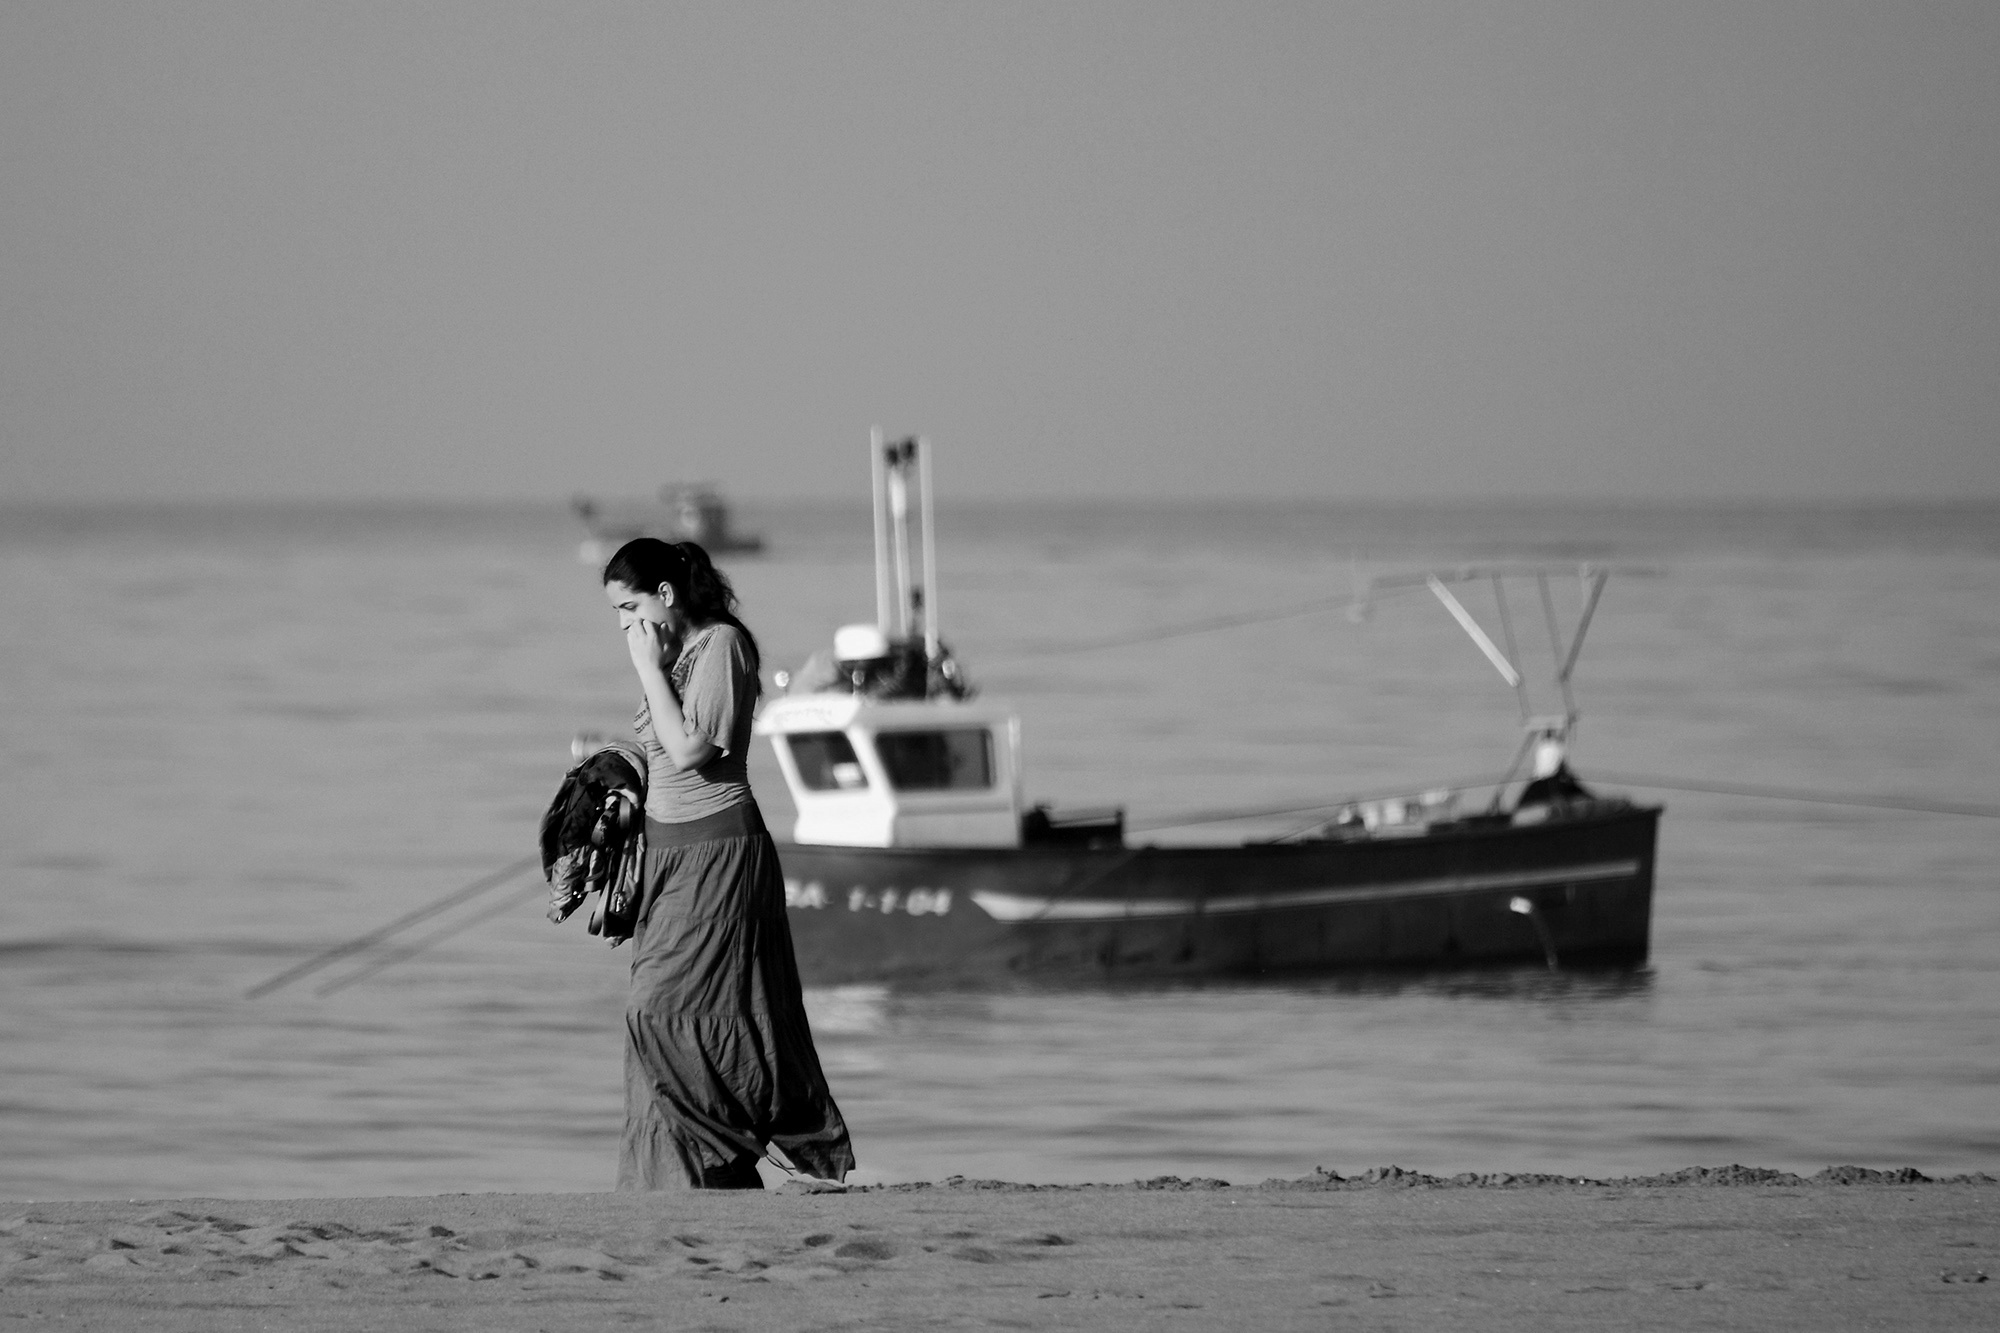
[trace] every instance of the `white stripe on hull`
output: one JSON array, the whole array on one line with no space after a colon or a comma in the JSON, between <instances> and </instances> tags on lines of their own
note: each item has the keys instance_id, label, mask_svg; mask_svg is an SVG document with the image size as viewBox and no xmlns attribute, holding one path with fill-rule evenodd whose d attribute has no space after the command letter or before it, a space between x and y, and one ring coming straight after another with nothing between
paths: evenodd
<instances>
[{"instance_id":1,"label":"white stripe on hull","mask_svg":"<svg viewBox=\"0 0 2000 1333\"><path fill-rule=\"evenodd\" d=\"M1634 859L1516 872L1466 875L1359 886L1312 888L1204 899L1056 899L974 889L970 897L993 919L1004 922L1036 920L1085 921L1228 914L1280 910L1371 899L1440 896L1468 892L1505 891L1582 882L1630 878L1639 872L1640 861Z\"/></svg>"}]
</instances>

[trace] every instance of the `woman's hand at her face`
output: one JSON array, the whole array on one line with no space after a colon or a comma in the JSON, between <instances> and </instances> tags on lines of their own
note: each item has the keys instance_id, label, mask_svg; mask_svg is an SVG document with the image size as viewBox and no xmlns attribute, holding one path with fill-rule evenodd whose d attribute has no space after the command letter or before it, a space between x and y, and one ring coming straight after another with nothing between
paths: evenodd
<instances>
[{"instance_id":1,"label":"woman's hand at her face","mask_svg":"<svg viewBox=\"0 0 2000 1333\"><path fill-rule=\"evenodd\" d=\"M634 617L625 630L627 646L635 669L643 676L650 671L663 671L670 643L666 626L640 617Z\"/></svg>"}]
</instances>

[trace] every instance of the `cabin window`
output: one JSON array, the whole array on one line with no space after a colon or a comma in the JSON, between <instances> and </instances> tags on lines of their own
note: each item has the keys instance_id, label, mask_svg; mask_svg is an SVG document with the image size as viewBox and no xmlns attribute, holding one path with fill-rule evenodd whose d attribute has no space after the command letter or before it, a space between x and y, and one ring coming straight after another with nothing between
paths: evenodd
<instances>
[{"instance_id":1,"label":"cabin window","mask_svg":"<svg viewBox=\"0 0 2000 1333\"><path fill-rule=\"evenodd\" d=\"M802 783L807 789L815 791L853 790L867 788L867 778L848 737L839 731L792 734L786 738Z\"/></svg>"},{"instance_id":2,"label":"cabin window","mask_svg":"<svg viewBox=\"0 0 2000 1333\"><path fill-rule=\"evenodd\" d=\"M984 728L961 728L938 731L890 731L876 734L875 747L894 788L905 791L969 790L990 788L994 781L993 741L990 731Z\"/></svg>"}]
</instances>

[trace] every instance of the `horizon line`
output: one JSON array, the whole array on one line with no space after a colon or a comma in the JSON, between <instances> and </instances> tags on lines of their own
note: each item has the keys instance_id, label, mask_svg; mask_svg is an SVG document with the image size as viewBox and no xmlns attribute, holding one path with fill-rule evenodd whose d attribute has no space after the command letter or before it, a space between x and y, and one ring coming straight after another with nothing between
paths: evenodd
<instances>
[{"instance_id":1,"label":"horizon line","mask_svg":"<svg viewBox=\"0 0 2000 1333\"><path fill-rule=\"evenodd\" d=\"M1294 510L1537 508L1669 510L1870 510L1915 509L1964 510L2000 506L2000 492L1979 495L1793 496L1755 494L1735 496L1536 495L1532 494L1399 496L1393 495L1300 496L1296 495L938 495L940 507L1184 507L1285 509ZM477 497L345 494L335 495L195 496L0 496L0 513L103 510L142 511L241 509L391 509L468 512L499 509L571 509L574 496L505 495ZM868 508L867 496L757 493L726 494L728 504L743 506ZM652 495L591 494L593 501L621 507L659 503Z\"/></svg>"}]
</instances>

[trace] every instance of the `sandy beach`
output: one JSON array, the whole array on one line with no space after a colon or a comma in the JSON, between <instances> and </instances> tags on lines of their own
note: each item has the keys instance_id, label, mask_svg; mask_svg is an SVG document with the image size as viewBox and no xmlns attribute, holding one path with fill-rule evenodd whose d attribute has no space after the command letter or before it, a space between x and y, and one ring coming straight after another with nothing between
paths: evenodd
<instances>
[{"instance_id":1,"label":"sandy beach","mask_svg":"<svg viewBox=\"0 0 2000 1333\"><path fill-rule=\"evenodd\" d=\"M274 1201L21 1202L0 1206L0 1328L199 1330L298 1329L1128 1329L1528 1328L1961 1329L1999 1323L2000 1183L1985 1175L1946 1180L1839 1167L1811 1178L1735 1167L1613 1182L1506 1176L1434 1178L1388 1168L1344 1180L1332 1174L1246 1186L1172 1178L1117 1186L1041 1187L978 1180L817 1193L793 1183L767 1194L487 1195Z\"/></svg>"}]
</instances>

